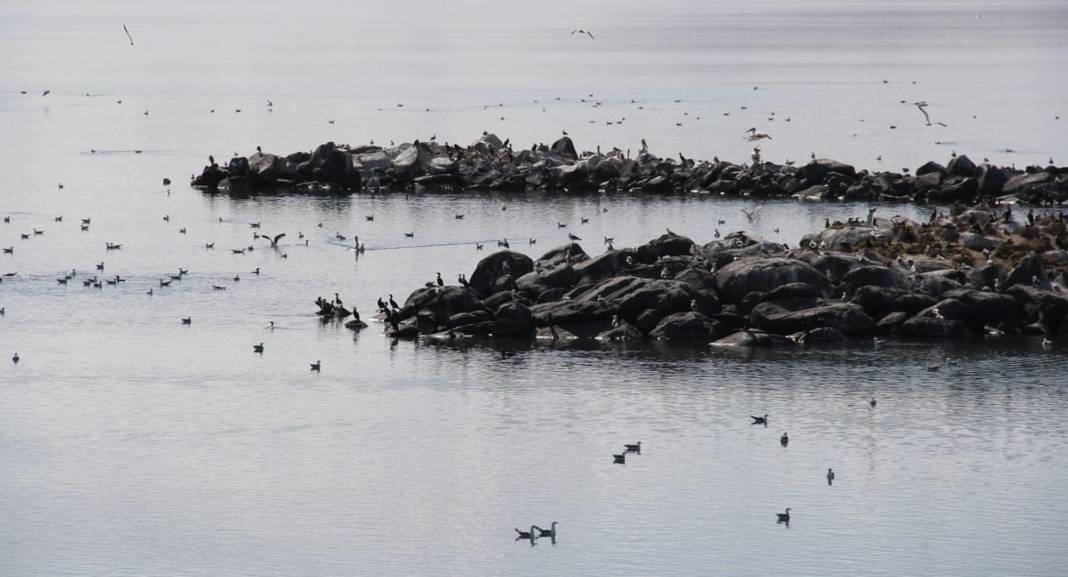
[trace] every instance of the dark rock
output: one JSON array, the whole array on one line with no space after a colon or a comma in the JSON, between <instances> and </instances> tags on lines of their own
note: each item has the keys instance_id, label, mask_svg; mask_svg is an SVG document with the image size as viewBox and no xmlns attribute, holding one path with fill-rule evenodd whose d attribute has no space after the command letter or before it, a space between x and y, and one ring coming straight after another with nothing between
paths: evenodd
<instances>
[{"instance_id":1,"label":"dark rock","mask_svg":"<svg viewBox=\"0 0 1068 577\"><path fill-rule=\"evenodd\" d=\"M435 325L445 325L449 318L460 313L472 312L482 309L483 305L473 291L464 287L454 286L420 288L412 293L408 298L398 314L401 320L406 320L420 314L429 315Z\"/></svg>"},{"instance_id":2,"label":"dark rock","mask_svg":"<svg viewBox=\"0 0 1068 577\"><path fill-rule=\"evenodd\" d=\"M495 315L495 324L494 335L504 337L519 337L533 335L535 328L534 318L529 308L518 302L511 302L503 305L498 308Z\"/></svg>"},{"instance_id":3,"label":"dark rock","mask_svg":"<svg viewBox=\"0 0 1068 577\"><path fill-rule=\"evenodd\" d=\"M532 271L534 262L526 255L508 250L504 250L487 256L479 262L469 279L470 286L481 295L488 296L497 292L497 281L502 277L507 275L516 278Z\"/></svg>"},{"instance_id":4,"label":"dark rock","mask_svg":"<svg viewBox=\"0 0 1068 577\"><path fill-rule=\"evenodd\" d=\"M968 330L961 321L934 318L930 317L915 317L905 321L901 326L901 333L909 337L923 339L937 339L958 338L968 335Z\"/></svg>"},{"instance_id":5,"label":"dark rock","mask_svg":"<svg viewBox=\"0 0 1068 577\"><path fill-rule=\"evenodd\" d=\"M720 299L728 303L740 302L748 293L756 291L767 292L785 284L798 282L810 285L822 291L829 285L826 277L810 265L801 261L779 257L741 259L735 261L718 270L714 275Z\"/></svg>"},{"instance_id":6,"label":"dark rock","mask_svg":"<svg viewBox=\"0 0 1068 577\"><path fill-rule=\"evenodd\" d=\"M951 159L946 168L946 172L949 176L972 177L976 176L978 172L976 165L965 155L960 155Z\"/></svg>"},{"instance_id":7,"label":"dark rock","mask_svg":"<svg viewBox=\"0 0 1068 577\"><path fill-rule=\"evenodd\" d=\"M670 256L691 255L694 248L694 243L690 238L672 233L661 235L661 236L637 248L640 261L646 263L655 263L660 257Z\"/></svg>"},{"instance_id":8,"label":"dark rock","mask_svg":"<svg viewBox=\"0 0 1068 577\"><path fill-rule=\"evenodd\" d=\"M564 136L553 143L551 147L552 153L558 156L570 158L575 158L578 156L572 140L568 136Z\"/></svg>"},{"instance_id":9,"label":"dark rock","mask_svg":"<svg viewBox=\"0 0 1068 577\"><path fill-rule=\"evenodd\" d=\"M723 334L717 322L701 313L691 311L671 314L663 318L650 333L650 336L659 340L696 340L708 342Z\"/></svg>"},{"instance_id":10,"label":"dark rock","mask_svg":"<svg viewBox=\"0 0 1068 577\"><path fill-rule=\"evenodd\" d=\"M754 308L750 315L751 326L773 333L786 334L811 330L820 327L830 327L835 328L848 335L861 335L870 334L875 327L875 323L860 306L847 303L837 303L794 311L787 310L773 303L762 303Z\"/></svg>"}]
</instances>

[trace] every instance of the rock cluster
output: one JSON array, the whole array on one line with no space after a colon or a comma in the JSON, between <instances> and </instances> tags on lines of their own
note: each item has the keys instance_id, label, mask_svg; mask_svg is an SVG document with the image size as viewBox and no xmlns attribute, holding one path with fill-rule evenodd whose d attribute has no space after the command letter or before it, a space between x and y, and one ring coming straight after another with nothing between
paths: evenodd
<instances>
[{"instance_id":1,"label":"rock cluster","mask_svg":"<svg viewBox=\"0 0 1068 577\"><path fill-rule=\"evenodd\" d=\"M1068 274L1068 219L1059 213L1039 216L1030 211L1020 222L1012 212L988 207L970 209L956 204L946 215L936 210L927 222L876 218L833 223L802 238L797 248L751 238L741 231L702 245L671 231L636 248L612 249L592 257L577 243L561 245L535 260L507 249L485 257L459 286L428 286L412 292L386 332L397 337L431 336L444 339L475 337L571 339L582 338L628 342L646 339L709 342L725 346L758 346L839 342L855 336L892 335L908 338L939 339L1010 334L1057 334L1068 314Z\"/></svg>"},{"instance_id":2,"label":"rock cluster","mask_svg":"<svg viewBox=\"0 0 1068 577\"><path fill-rule=\"evenodd\" d=\"M242 192L260 189L289 188L307 192L405 189L416 186L473 190L521 191L526 190L628 192L659 194L689 192L761 198L792 197L804 200L867 200L948 203L986 199L1036 205L1068 201L1068 168L1031 166L1023 170L975 163L966 156L955 156L945 165L930 161L911 173L858 170L853 166L833 160L815 159L801 166L780 165L769 162L738 165L716 159L704 161L682 157L664 159L644 149L635 155L621 150L578 152L572 140L566 136L549 145L539 144L519 150L492 134L486 134L468 147L420 141L389 147L322 144L313 151L280 156L259 151L247 158L233 157L225 167L212 163L191 181L194 187Z\"/></svg>"}]
</instances>

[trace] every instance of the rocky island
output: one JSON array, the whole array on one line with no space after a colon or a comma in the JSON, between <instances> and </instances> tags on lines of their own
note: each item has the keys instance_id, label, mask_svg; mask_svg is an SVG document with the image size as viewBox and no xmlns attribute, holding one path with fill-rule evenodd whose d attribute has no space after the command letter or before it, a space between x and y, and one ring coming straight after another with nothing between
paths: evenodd
<instances>
[{"instance_id":1,"label":"rocky island","mask_svg":"<svg viewBox=\"0 0 1068 577\"><path fill-rule=\"evenodd\" d=\"M1062 213L1024 214L991 206L970 207L957 203L944 212L935 208L927 222L873 217L826 223L823 229L804 236L796 247L755 239L740 231L702 245L671 231L636 248L611 249L593 256L576 243L562 245L535 259L506 249L481 259L469 277L461 275L457 286L430 285L414 291L402 306L381 306L387 334L396 337L562 339L586 338L620 342L655 340L705 342L726 346L774 346L795 343L838 342L851 338L884 335L914 339L960 339L1023 334L1056 336L1068 314L1068 233L1068 219Z\"/></svg>"},{"instance_id":2,"label":"rocky island","mask_svg":"<svg viewBox=\"0 0 1068 577\"><path fill-rule=\"evenodd\" d=\"M566 136L550 144L536 144L520 150L493 134L484 134L469 147L420 141L388 147L322 144L313 151L278 155L258 151L248 157L233 157L224 167L213 161L191 180L194 187L240 194L271 189L311 193L347 193L364 190L375 191L408 190L417 187L457 190L599 192L625 192L655 194L689 193L758 198L794 197L803 200L831 200L936 203L988 201L1004 204L1051 205L1068 201L1068 168L1050 166L1000 167L954 155L945 166L934 161L903 172L858 170L845 162L814 158L803 166L783 165L762 161L756 149L751 164L739 165L717 159L698 160L682 156L662 158L643 147L635 153L619 149L578 152L572 140Z\"/></svg>"}]
</instances>

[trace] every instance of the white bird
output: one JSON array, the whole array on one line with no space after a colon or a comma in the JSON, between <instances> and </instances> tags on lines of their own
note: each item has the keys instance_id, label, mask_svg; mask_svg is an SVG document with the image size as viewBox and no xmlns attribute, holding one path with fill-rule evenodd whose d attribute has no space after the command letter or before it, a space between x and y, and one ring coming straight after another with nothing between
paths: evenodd
<instances>
[{"instance_id":1,"label":"white bird","mask_svg":"<svg viewBox=\"0 0 1068 577\"><path fill-rule=\"evenodd\" d=\"M749 129L744 132L748 133L747 140L750 141L757 141L763 139L773 139L770 135L764 132L759 131L754 127Z\"/></svg>"}]
</instances>

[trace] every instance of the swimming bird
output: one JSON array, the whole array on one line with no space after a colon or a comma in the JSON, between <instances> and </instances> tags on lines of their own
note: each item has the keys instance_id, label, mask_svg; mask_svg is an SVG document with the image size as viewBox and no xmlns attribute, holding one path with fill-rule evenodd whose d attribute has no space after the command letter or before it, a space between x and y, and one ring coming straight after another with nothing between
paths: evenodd
<instances>
[{"instance_id":1,"label":"swimming bird","mask_svg":"<svg viewBox=\"0 0 1068 577\"><path fill-rule=\"evenodd\" d=\"M555 539L557 531L556 530L557 521L552 521L550 529L543 529L537 526L532 527L538 531L538 537L550 537L551 539Z\"/></svg>"},{"instance_id":2,"label":"swimming bird","mask_svg":"<svg viewBox=\"0 0 1068 577\"><path fill-rule=\"evenodd\" d=\"M465 215L463 214L454 214L454 219L459 220L463 219Z\"/></svg>"},{"instance_id":3,"label":"swimming bird","mask_svg":"<svg viewBox=\"0 0 1068 577\"><path fill-rule=\"evenodd\" d=\"M826 476L828 484L828 485L832 485L835 478L835 474L832 468L828 468Z\"/></svg>"},{"instance_id":4,"label":"swimming bird","mask_svg":"<svg viewBox=\"0 0 1068 577\"><path fill-rule=\"evenodd\" d=\"M506 248L510 248L510 246L507 240L508 239L502 239L504 240L497 241L497 246Z\"/></svg>"},{"instance_id":5,"label":"swimming bird","mask_svg":"<svg viewBox=\"0 0 1068 577\"><path fill-rule=\"evenodd\" d=\"M225 286L216 285L212 285L213 290L221 291L223 290L227 290Z\"/></svg>"},{"instance_id":6,"label":"swimming bird","mask_svg":"<svg viewBox=\"0 0 1068 577\"><path fill-rule=\"evenodd\" d=\"M253 346L254 353L257 353L262 354L264 351L264 347L263 342Z\"/></svg>"},{"instance_id":7,"label":"swimming bird","mask_svg":"<svg viewBox=\"0 0 1068 577\"><path fill-rule=\"evenodd\" d=\"M763 416L750 416L753 421L751 424L762 424L766 426L768 423L768 415L764 414Z\"/></svg>"},{"instance_id":8,"label":"swimming bird","mask_svg":"<svg viewBox=\"0 0 1068 577\"><path fill-rule=\"evenodd\" d=\"M407 232L403 234L405 235L404 236L408 238L413 238L414 236L414 232Z\"/></svg>"},{"instance_id":9,"label":"swimming bird","mask_svg":"<svg viewBox=\"0 0 1068 577\"><path fill-rule=\"evenodd\" d=\"M96 266L96 270L101 271L105 270L104 269L104 263L102 260L101 262L95 265Z\"/></svg>"},{"instance_id":10,"label":"swimming bird","mask_svg":"<svg viewBox=\"0 0 1068 577\"><path fill-rule=\"evenodd\" d=\"M182 318L181 321L183 325L191 325L191 317L184 317L186 318Z\"/></svg>"},{"instance_id":11,"label":"swimming bird","mask_svg":"<svg viewBox=\"0 0 1068 577\"><path fill-rule=\"evenodd\" d=\"M13 355L12 360L13 364L18 364L20 360L20 356L17 352Z\"/></svg>"},{"instance_id":12,"label":"swimming bird","mask_svg":"<svg viewBox=\"0 0 1068 577\"><path fill-rule=\"evenodd\" d=\"M47 96L51 91L52 90L48 89L44 91L43 90L42 97L43 97Z\"/></svg>"},{"instance_id":13,"label":"swimming bird","mask_svg":"<svg viewBox=\"0 0 1068 577\"><path fill-rule=\"evenodd\" d=\"M776 513L777 517L777 523L789 523L791 515L790 514L791 508L787 507L784 513Z\"/></svg>"},{"instance_id":14,"label":"swimming bird","mask_svg":"<svg viewBox=\"0 0 1068 577\"><path fill-rule=\"evenodd\" d=\"M875 406L876 408L877 402L876 400L873 396L870 401L870 406L874 408Z\"/></svg>"},{"instance_id":15,"label":"swimming bird","mask_svg":"<svg viewBox=\"0 0 1068 577\"><path fill-rule=\"evenodd\" d=\"M125 24L124 23L123 28L130 42L130 46L134 46L134 41Z\"/></svg>"},{"instance_id":16,"label":"swimming bird","mask_svg":"<svg viewBox=\"0 0 1068 577\"><path fill-rule=\"evenodd\" d=\"M7 248L3 248L3 253L6 254L13 254L13 247L9 247Z\"/></svg>"},{"instance_id":17,"label":"swimming bird","mask_svg":"<svg viewBox=\"0 0 1068 577\"><path fill-rule=\"evenodd\" d=\"M316 360L316 363L312 363L310 366L310 370L314 372L320 372L321 370L321 361Z\"/></svg>"},{"instance_id":18,"label":"swimming bird","mask_svg":"<svg viewBox=\"0 0 1068 577\"><path fill-rule=\"evenodd\" d=\"M206 243L205 246L206 249L214 249L215 243L213 242L209 243Z\"/></svg>"},{"instance_id":19,"label":"swimming bird","mask_svg":"<svg viewBox=\"0 0 1068 577\"><path fill-rule=\"evenodd\" d=\"M533 540L536 533L536 528L533 524L528 531L522 531L517 528L515 530L518 536L517 536L516 540L523 539L529 539Z\"/></svg>"},{"instance_id":20,"label":"swimming bird","mask_svg":"<svg viewBox=\"0 0 1068 577\"><path fill-rule=\"evenodd\" d=\"M747 140L750 141L757 141L763 139L773 139L770 135L764 132L758 130L754 127L753 127L744 132L748 133Z\"/></svg>"},{"instance_id":21,"label":"swimming bird","mask_svg":"<svg viewBox=\"0 0 1068 577\"><path fill-rule=\"evenodd\" d=\"M374 215L366 215L365 218L366 221L374 221Z\"/></svg>"},{"instance_id":22,"label":"swimming bird","mask_svg":"<svg viewBox=\"0 0 1068 577\"><path fill-rule=\"evenodd\" d=\"M626 452L637 453L641 454L641 441L634 444L624 444Z\"/></svg>"},{"instance_id":23,"label":"swimming bird","mask_svg":"<svg viewBox=\"0 0 1068 577\"><path fill-rule=\"evenodd\" d=\"M783 447L787 446L789 442L788 434L785 431L780 438L780 442Z\"/></svg>"},{"instance_id":24,"label":"swimming bird","mask_svg":"<svg viewBox=\"0 0 1068 577\"><path fill-rule=\"evenodd\" d=\"M613 464L625 464L625 458L626 454L624 453L622 454L613 454Z\"/></svg>"},{"instance_id":25,"label":"swimming bird","mask_svg":"<svg viewBox=\"0 0 1068 577\"><path fill-rule=\"evenodd\" d=\"M483 250L483 244L479 243L476 243L475 248L479 251Z\"/></svg>"}]
</instances>

